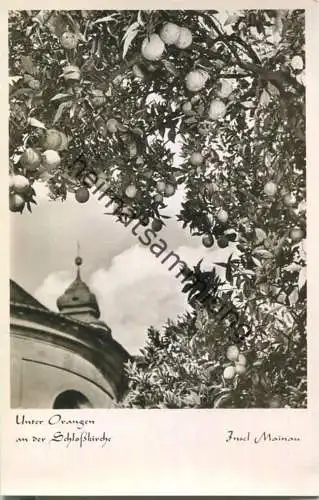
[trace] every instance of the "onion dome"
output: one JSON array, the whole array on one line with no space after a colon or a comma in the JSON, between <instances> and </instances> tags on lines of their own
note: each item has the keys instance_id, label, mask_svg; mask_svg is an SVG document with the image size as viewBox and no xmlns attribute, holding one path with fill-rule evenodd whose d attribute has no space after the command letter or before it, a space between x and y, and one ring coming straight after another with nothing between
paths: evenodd
<instances>
[{"instance_id":1,"label":"onion dome","mask_svg":"<svg viewBox=\"0 0 319 500\"><path fill-rule=\"evenodd\" d=\"M80 267L82 264L82 257L76 256L75 263L77 267L77 273L75 279L65 291L57 300L57 305L59 310L62 314L74 316L77 319L84 321L91 322L94 317L96 319L100 317L100 310L95 295L90 290L88 286L82 281L80 273Z\"/></svg>"}]
</instances>

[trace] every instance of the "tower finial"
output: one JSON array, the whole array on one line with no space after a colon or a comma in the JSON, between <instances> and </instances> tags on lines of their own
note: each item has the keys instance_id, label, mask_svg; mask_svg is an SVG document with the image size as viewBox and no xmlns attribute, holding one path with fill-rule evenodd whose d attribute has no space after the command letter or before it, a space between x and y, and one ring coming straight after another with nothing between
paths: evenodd
<instances>
[{"instance_id":1,"label":"tower finial","mask_svg":"<svg viewBox=\"0 0 319 500\"><path fill-rule=\"evenodd\" d=\"M78 268L77 271L77 277L80 278L80 267L83 261L81 257L80 256L80 245L78 240L77 242L77 255L75 259L75 263Z\"/></svg>"},{"instance_id":2,"label":"tower finial","mask_svg":"<svg viewBox=\"0 0 319 500\"><path fill-rule=\"evenodd\" d=\"M76 276L74 280L65 291L57 300L57 304L59 311L63 314L72 316L75 318L89 323L96 320L100 315L99 307L95 296L86 284L81 278L80 273L80 268L82 263L82 259L80 255L80 246L78 241L77 244L77 253L75 258L76 272Z\"/></svg>"}]
</instances>

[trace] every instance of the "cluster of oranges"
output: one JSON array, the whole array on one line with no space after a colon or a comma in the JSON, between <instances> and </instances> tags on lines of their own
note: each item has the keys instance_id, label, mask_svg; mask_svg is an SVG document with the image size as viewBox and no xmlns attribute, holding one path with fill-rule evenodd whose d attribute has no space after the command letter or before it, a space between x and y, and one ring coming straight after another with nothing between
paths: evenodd
<instances>
[{"instance_id":1,"label":"cluster of oranges","mask_svg":"<svg viewBox=\"0 0 319 500\"><path fill-rule=\"evenodd\" d=\"M226 115L227 109L227 102L234 90L232 83L224 78L219 80L214 89L214 96L209 105L207 114L210 120L215 121L221 119ZM208 73L201 69L195 69L189 72L188 72L185 78L185 85L188 91L192 93L197 93L203 89L210 78ZM193 104L194 98L189 101L186 101L183 106L183 111L187 114L193 114Z\"/></svg>"},{"instance_id":2,"label":"cluster of oranges","mask_svg":"<svg viewBox=\"0 0 319 500\"><path fill-rule=\"evenodd\" d=\"M236 240L236 232L227 229L228 215L227 211L221 208L217 210L215 217L215 222L216 222L211 231L203 235L202 239L202 243L207 249L214 245L216 236L218 248L226 248L229 244L229 242ZM263 188L263 193L265 197L271 200L279 193L278 185L273 181L267 181ZM297 200L294 194L284 189L281 193L282 201L285 206L289 208L294 208L297 204ZM199 151L194 151L189 158L189 162L193 167L200 168L203 164L205 160L204 155ZM304 238L304 232L301 228L296 226L291 229L289 236L293 244L298 243ZM218 190L218 186L213 182L206 186L205 192L210 198Z\"/></svg>"},{"instance_id":3,"label":"cluster of oranges","mask_svg":"<svg viewBox=\"0 0 319 500\"><path fill-rule=\"evenodd\" d=\"M27 198L30 191L30 182L28 177L40 178L43 180L48 180L59 166L61 162L60 152L67 148L69 140L67 136L62 132L52 129L47 129L40 146L36 148L30 147L26 148L20 157L19 162L24 174L14 175L10 175L9 186L9 202L10 210L14 212L22 212Z\"/></svg>"},{"instance_id":4,"label":"cluster of oranges","mask_svg":"<svg viewBox=\"0 0 319 500\"><path fill-rule=\"evenodd\" d=\"M187 49L192 43L193 38L192 33L187 27L181 27L176 24L171 22L166 22L163 26L159 34L154 33L143 40L141 48L141 53L144 58L149 61L157 61L162 57L165 50L165 46L174 45L180 49Z\"/></svg>"},{"instance_id":5,"label":"cluster of oranges","mask_svg":"<svg viewBox=\"0 0 319 500\"><path fill-rule=\"evenodd\" d=\"M226 355L227 358L230 363L228 363L223 372L223 377L225 381L230 381L234 379L236 375L240 376L244 375L247 371L247 360L245 355L240 352L239 348L235 345L232 345L227 348ZM267 406L271 408L279 408L283 406L283 402L281 396L277 394L269 394L267 401ZM259 379L258 374L256 382L258 383Z\"/></svg>"},{"instance_id":6,"label":"cluster of oranges","mask_svg":"<svg viewBox=\"0 0 319 500\"><path fill-rule=\"evenodd\" d=\"M232 380L236 374L241 375L245 374L247 370L246 366L247 362L245 355L240 352L239 348L235 345L232 345L228 347L226 354L227 359L232 363L225 367L223 373L223 378L226 380Z\"/></svg>"},{"instance_id":7,"label":"cluster of oranges","mask_svg":"<svg viewBox=\"0 0 319 500\"><path fill-rule=\"evenodd\" d=\"M164 53L166 45L174 45L180 49L186 49L191 46L193 39L192 31L185 27L181 27L176 24L171 22L167 22L163 26L159 34L155 33L144 39L142 43L141 51L142 57L148 61L156 61L160 60ZM215 93L215 97L211 100L208 111L208 115L211 120L217 120L224 117L227 110L227 106L224 101L232 94L233 90L232 84L225 79L220 81ZM205 71L201 69L195 69L186 74L185 80L185 85L188 91L192 93L201 91L205 86L209 78L209 74ZM185 109L188 107L191 111L191 105L189 102L185 105Z\"/></svg>"},{"instance_id":8,"label":"cluster of oranges","mask_svg":"<svg viewBox=\"0 0 319 500\"><path fill-rule=\"evenodd\" d=\"M22 212L24 208L26 201L27 196L26 196L30 186L29 180L25 176L21 175L10 175L9 182L9 205L10 211L15 212Z\"/></svg>"}]
</instances>

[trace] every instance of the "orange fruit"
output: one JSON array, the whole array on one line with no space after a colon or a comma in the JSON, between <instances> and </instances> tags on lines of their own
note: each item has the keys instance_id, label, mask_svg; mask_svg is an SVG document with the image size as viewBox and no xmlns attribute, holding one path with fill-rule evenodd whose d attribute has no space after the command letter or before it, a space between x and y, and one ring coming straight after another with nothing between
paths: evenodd
<instances>
[{"instance_id":1,"label":"orange fruit","mask_svg":"<svg viewBox=\"0 0 319 500\"><path fill-rule=\"evenodd\" d=\"M192 33L188 28L182 27L181 26L179 36L176 42L175 43L176 47L180 49L185 49L189 47L192 43Z\"/></svg>"},{"instance_id":2,"label":"orange fruit","mask_svg":"<svg viewBox=\"0 0 319 500\"><path fill-rule=\"evenodd\" d=\"M111 133L116 133L118 130L118 126L119 124L117 120L112 118L107 120L106 125L107 130Z\"/></svg>"},{"instance_id":3,"label":"orange fruit","mask_svg":"<svg viewBox=\"0 0 319 500\"><path fill-rule=\"evenodd\" d=\"M141 50L142 56L146 59L150 61L154 61L159 60L162 56L165 49L164 43L158 34L153 33L153 34L143 40Z\"/></svg>"},{"instance_id":4,"label":"orange fruit","mask_svg":"<svg viewBox=\"0 0 319 500\"><path fill-rule=\"evenodd\" d=\"M63 76L65 80L80 80L81 76L81 72L79 67L74 65L68 65L63 68Z\"/></svg>"},{"instance_id":5,"label":"orange fruit","mask_svg":"<svg viewBox=\"0 0 319 500\"><path fill-rule=\"evenodd\" d=\"M188 114L186 115L192 114L192 106L191 102L188 101L184 103L182 107L182 111L186 114Z\"/></svg>"},{"instance_id":6,"label":"orange fruit","mask_svg":"<svg viewBox=\"0 0 319 500\"><path fill-rule=\"evenodd\" d=\"M272 408L278 408L282 407L282 401L280 396L278 395L273 395L269 400L269 407Z\"/></svg>"},{"instance_id":7,"label":"orange fruit","mask_svg":"<svg viewBox=\"0 0 319 500\"><path fill-rule=\"evenodd\" d=\"M22 212L23 208L24 208L25 202L23 198L18 194L10 194L9 199L9 207L11 212Z\"/></svg>"},{"instance_id":8,"label":"orange fruit","mask_svg":"<svg viewBox=\"0 0 319 500\"><path fill-rule=\"evenodd\" d=\"M231 83L227 80L221 80L219 83L218 90L217 88L216 94L219 98L223 99L227 99L233 91L233 87Z\"/></svg>"},{"instance_id":9,"label":"orange fruit","mask_svg":"<svg viewBox=\"0 0 319 500\"><path fill-rule=\"evenodd\" d=\"M290 64L293 69L299 71L299 70L301 71L304 67L304 65L302 57L298 55L294 55L290 61Z\"/></svg>"},{"instance_id":10,"label":"orange fruit","mask_svg":"<svg viewBox=\"0 0 319 500\"><path fill-rule=\"evenodd\" d=\"M191 71L186 75L185 80L186 87L189 91L193 92L197 92L203 89L209 77L208 73L202 70L195 70Z\"/></svg>"},{"instance_id":11,"label":"orange fruit","mask_svg":"<svg viewBox=\"0 0 319 500\"><path fill-rule=\"evenodd\" d=\"M14 175L10 175L9 178L9 190L10 192L13 191L14 185Z\"/></svg>"},{"instance_id":12,"label":"orange fruit","mask_svg":"<svg viewBox=\"0 0 319 500\"><path fill-rule=\"evenodd\" d=\"M222 210L219 210L216 216L217 220L222 223L226 223L228 219L228 214L225 210L221 209Z\"/></svg>"},{"instance_id":13,"label":"orange fruit","mask_svg":"<svg viewBox=\"0 0 319 500\"><path fill-rule=\"evenodd\" d=\"M223 249L224 248L228 247L229 243L229 241L226 236L221 236L217 239L217 243L218 247Z\"/></svg>"},{"instance_id":14,"label":"orange fruit","mask_svg":"<svg viewBox=\"0 0 319 500\"><path fill-rule=\"evenodd\" d=\"M290 193L287 193L284 197L284 204L289 207L295 205L296 201L296 199L294 195Z\"/></svg>"},{"instance_id":15,"label":"orange fruit","mask_svg":"<svg viewBox=\"0 0 319 500\"><path fill-rule=\"evenodd\" d=\"M30 184L28 179L25 176L21 175L14 175L12 180L13 186L12 188L15 193L22 193L28 188Z\"/></svg>"},{"instance_id":16,"label":"orange fruit","mask_svg":"<svg viewBox=\"0 0 319 500\"><path fill-rule=\"evenodd\" d=\"M83 203L87 202L90 196L90 194L89 190L85 187L79 187L75 192L75 198L79 203Z\"/></svg>"},{"instance_id":17,"label":"orange fruit","mask_svg":"<svg viewBox=\"0 0 319 500\"><path fill-rule=\"evenodd\" d=\"M163 198L162 194L158 193L154 195L154 201L157 203L161 203L163 202Z\"/></svg>"},{"instance_id":18,"label":"orange fruit","mask_svg":"<svg viewBox=\"0 0 319 500\"><path fill-rule=\"evenodd\" d=\"M226 113L226 106L224 102L219 99L215 99L211 101L208 113L210 119L213 120L217 120L224 117Z\"/></svg>"},{"instance_id":19,"label":"orange fruit","mask_svg":"<svg viewBox=\"0 0 319 500\"><path fill-rule=\"evenodd\" d=\"M236 374L236 371L234 366L229 366L224 369L223 376L225 380L229 380L233 379Z\"/></svg>"},{"instance_id":20,"label":"orange fruit","mask_svg":"<svg viewBox=\"0 0 319 500\"><path fill-rule=\"evenodd\" d=\"M212 247L214 243L214 239L213 236L209 235L204 235L202 238L202 244L207 248L208 248Z\"/></svg>"},{"instance_id":21,"label":"orange fruit","mask_svg":"<svg viewBox=\"0 0 319 500\"><path fill-rule=\"evenodd\" d=\"M235 363L235 370L237 374L242 375L247 371L246 366L242 364L238 363Z\"/></svg>"},{"instance_id":22,"label":"orange fruit","mask_svg":"<svg viewBox=\"0 0 319 500\"><path fill-rule=\"evenodd\" d=\"M297 228L293 228L290 232L290 237L294 243L298 243L299 242L303 239L304 235L303 231L300 228L296 227Z\"/></svg>"},{"instance_id":23,"label":"orange fruit","mask_svg":"<svg viewBox=\"0 0 319 500\"><path fill-rule=\"evenodd\" d=\"M43 166L47 168L49 171L55 168L60 165L61 161L60 154L56 151L51 149L47 149L42 155L42 160Z\"/></svg>"},{"instance_id":24,"label":"orange fruit","mask_svg":"<svg viewBox=\"0 0 319 500\"><path fill-rule=\"evenodd\" d=\"M144 74L140 67L136 64L134 64L132 68L133 75L137 78L139 79L143 79L145 75Z\"/></svg>"},{"instance_id":25,"label":"orange fruit","mask_svg":"<svg viewBox=\"0 0 319 500\"><path fill-rule=\"evenodd\" d=\"M277 191L277 186L274 182L270 181L266 183L264 187L264 192L267 196L271 197L275 195Z\"/></svg>"},{"instance_id":26,"label":"orange fruit","mask_svg":"<svg viewBox=\"0 0 319 500\"><path fill-rule=\"evenodd\" d=\"M194 166L198 166L202 164L204 159L202 154L199 152L193 152L190 158L190 163Z\"/></svg>"},{"instance_id":27,"label":"orange fruit","mask_svg":"<svg viewBox=\"0 0 319 500\"><path fill-rule=\"evenodd\" d=\"M147 216L143 215L142 215L139 220L142 226L143 225L144 227L148 226L149 222L149 218Z\"/></svg>"},{"instance_id":28,"label":"orange fruit","mask_svg":"<svg viewBox=\"0 0 319 500\"><path fill-rule=\"evenodd\" d=\"M131 184L126 188L125 193L128 198L135 198L135 197L137 193L137 189L135 185Z\"/></svg>"},{"instance_id":29,"label":"orange fruit","mask_svg":"<svg viewBox=\"0 0 319 500\"><path fill-rule=\"evenodd\" d=\"M22 154L20 158L20 162L22 166L23 166L28 170L34 170L40 166L41 162L41 157L39 153L32 148L27 148Z\"/></svg>"},{"instance_id":30,"label":"orange fruit","mask_svg":"<svg viewBox=\"0 0 319 500\"><path fill-rule=\"evenodd\" d=\"M60 132L54 129L50 129L46 131L46 135L44 145L45 148L49 150L57 150L60 148L62 141L62 136Z\"/></svg>"},{"instance_id":31,"label":"orange fruit","mask_svg":"<svg viewBox=\"0 0 319 500\"><path fill-rule=\"evenodd\" d=\"M240 353L238 348L236 345L232 345L228 347L226 354L227 359L230 361L237 361Z\"/></svg>"},{"instance_id":32,"label":"orange fruit","mask_svg":"<svg viewBox=\"0 0 319 500\"><path fill-rule=\"evenodd\" d=\"M163 26L160 32L160 37L165 44L169 45L176 44L176 41L177 42L181 32L181 28L177 25L174 23L168 22L163 25Z\"/></svg>"},{"instance_id":33,"label":"orange fruit","mask_svg":"<svg viewBox=\"0 0 319 500\"><path fill-rule=\"evenodd\" d=\"M61 35L60 40L61 45L66 49L74 49L77 47L78 41L78 37L74 33L67 31Z\"/></svg>"},{"instance_id":34,"label":"orange fruit","mask_svg":"<svg viewBox=\"0 0 319 500\"><path fill-rule=\"evenodd\" d=\"M175 186L171 184L166 184L165 186L165 190L164 192L165 196L169 197L174 195L176 190Z\"/></svg>"},{"instance_id":35,"label":"orange fruit","mask_svg":"<svg viewBox=\"0 0 319 500\"><path fill-rule=\"evenodd\" d=\"M247 361L245 355L240 353L238 356L238 361L237 359L238 364L244 365L245 366Z\"/></svg>"},{"instance_id":36,"label":"orange fruit","mask_svg":"<svg viewBox=\"0 0 319 500\"><path fill-rule=\"evenodd\" d=\"M152 221L151 228L154 232L158 232L162 229L163 225L162 221L159 219L155 219Z\"/></svg>"},{"instance_id":37,"label":"orange fruit","mask_svg":"<svg viewBox=\"0 0 319 500\"><path fill-rule=\"evenodd\" d=\"M41 86L41 84L39 80L33 78L28 81L28 86L33 90L39 90Z\"/></svg>"},{"instance_id":38,"label":"orange fruit","mask_svg":"<svg viewBox=\"0 0 319 500\"><path fill-rule=\"evenodd\" d=\"M164 193L165 191L166 185L164 181L158 181L156 184L156 188L159 193Z\"/></svg>"}]
</instances>

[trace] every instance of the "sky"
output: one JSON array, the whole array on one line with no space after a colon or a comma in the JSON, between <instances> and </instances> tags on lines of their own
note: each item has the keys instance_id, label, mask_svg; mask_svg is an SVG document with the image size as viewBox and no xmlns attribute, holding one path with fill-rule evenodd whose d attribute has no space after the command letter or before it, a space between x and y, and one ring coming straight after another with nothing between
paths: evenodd
<instances>
[{"instance_id":1,"label":"sky","mask_svg":"<svg viewBox=\"0 0 319 500\"><path fill-rule=\"evenodd\" d=\"M37 204L31 214L25 210L23 214L11 214L11 277L46 306L53 310L57 310L56 301L75 277L75 260L78 240L83 261L81 273L83 279L97 296L101 312L101 318L111 327L113 337L119 342L132 354L137 354L145 341L147 329L151 326L162 328L169 319L175 320L187 310L186 295L181 292L182 288L180 279L176 278L177 271L169 271L169 264L162 264L138 238L132 234L130 226L126 227L110 215L104 215L106 199L100 201L93 194L85 205L75 202L74 195L70 193L66 202L49 200L44 185L37 183L35 187L37 194ZM223 260L229 255L229 249L208 249L204 248L199 237L190 237L188 231L182 229L180 224L172 217L158 236L165 240L169 249L165 252L174 251L190 266L194 265L203 257L204 267L210 268L212 263ZM179 191L170 199L166 213L171 216L179 209L183 195L183 191Z\"/></svg>"}]
</instances>

